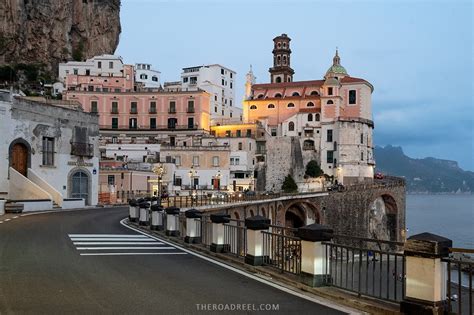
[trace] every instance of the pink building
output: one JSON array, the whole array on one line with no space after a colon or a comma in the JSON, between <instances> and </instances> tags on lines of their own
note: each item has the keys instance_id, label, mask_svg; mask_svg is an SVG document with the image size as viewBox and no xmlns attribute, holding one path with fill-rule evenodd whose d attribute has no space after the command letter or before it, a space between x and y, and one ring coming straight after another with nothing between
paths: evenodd
<instances>
[{"instance_id":1,"label":"pink building","mask_svg":"<svg viewBox=\"0 0 474 315\"><path fill-rule=\"evenodd\" d=\"M134 90L134 70L132 65L123 65L122 76L113 75L112 72L109 76L97 75L89 75L67 74L66 77L66 91L78 91L101 92L130 92Z\"/></svg>"}]
</instances>

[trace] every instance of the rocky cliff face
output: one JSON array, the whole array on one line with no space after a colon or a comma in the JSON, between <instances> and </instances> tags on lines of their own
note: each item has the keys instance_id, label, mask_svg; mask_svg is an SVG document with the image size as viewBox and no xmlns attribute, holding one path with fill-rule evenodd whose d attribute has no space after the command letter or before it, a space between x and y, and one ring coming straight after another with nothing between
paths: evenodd
<instances>
[{"instance_id":1,"label":"rocky cliff face","mask_svg":"<svg viewBox=\"0 0 474 315\"><path fill-rule=\"evenodd\" d=\"M120 0L0 0L0 64L44 64L46 70L56 73L58 62L74 59L84 59L101 54L113 54L118 44L121 30L120 21Z\"/></svg>"}]
</instances>

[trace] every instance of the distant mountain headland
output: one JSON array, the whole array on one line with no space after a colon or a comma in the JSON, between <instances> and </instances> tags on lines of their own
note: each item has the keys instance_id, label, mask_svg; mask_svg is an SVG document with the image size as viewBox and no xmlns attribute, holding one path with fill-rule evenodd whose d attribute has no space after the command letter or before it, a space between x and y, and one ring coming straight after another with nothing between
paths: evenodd
<instances>
[{"instance_id":1,"label":"distant mountain headland","mask_svg":"<svg viewBox=\"0 0 474 315\"><path fill-rule=\"evenodd\" d=\"M405 155L401 147L388 145L384 147L376 146L375 151L376 167L376 171L391 175L404 177L406 179L407 191L411 193L470 193L474 192L474 172L462 170L456 161L438 159L430 157L419 159L411 158Z\"/></svg>"}]
</instances>

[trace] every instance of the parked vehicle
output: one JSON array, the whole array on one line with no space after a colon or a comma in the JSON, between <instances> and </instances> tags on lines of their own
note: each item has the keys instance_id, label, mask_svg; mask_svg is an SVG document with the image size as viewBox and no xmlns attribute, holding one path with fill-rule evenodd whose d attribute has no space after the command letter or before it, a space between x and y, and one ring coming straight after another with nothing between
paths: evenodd
<instances>
[{"instance_id":1,"label":"parked vehicle","mask_svg":"<svg viewBox=\"0 0 474 315\"><path fill-rule=\"evenodd\" d=\"M384 175L380 172L378 172L374 174L374 179L384 179Z\"/></svg>"},{"instance_id":2,"label":"parked vehicle","mask_svg":"<svg viewBox=\"0 0 474 315\"><path fill-rule=\"evenodd\" d=\"M341 192L345 190L345 188L343 184L334 184L328 187L327 188L328 191L336 191Z\"/></svg>"}]
</instances>

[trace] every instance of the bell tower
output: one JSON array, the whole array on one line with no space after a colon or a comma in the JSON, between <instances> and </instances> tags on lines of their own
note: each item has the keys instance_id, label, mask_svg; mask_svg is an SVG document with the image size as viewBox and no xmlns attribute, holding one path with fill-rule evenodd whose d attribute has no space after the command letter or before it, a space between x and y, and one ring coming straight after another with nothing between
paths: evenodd
<instances>
[{"instance_id":1,"label":"bell tower","mask_svg":"<svg viewBox=\"0 0 474 315\"><path fill-rule=\"evenodd\" d=\"M273 67L269 69L270 74L271 78L271 83L293 82L293 78L294 70L290 66L290 57L291 53L290 44L291 39L285 34L281 34L283 35L278 36L273 39L274 43L273 56Z\"/></svg>"}]
</instances>

